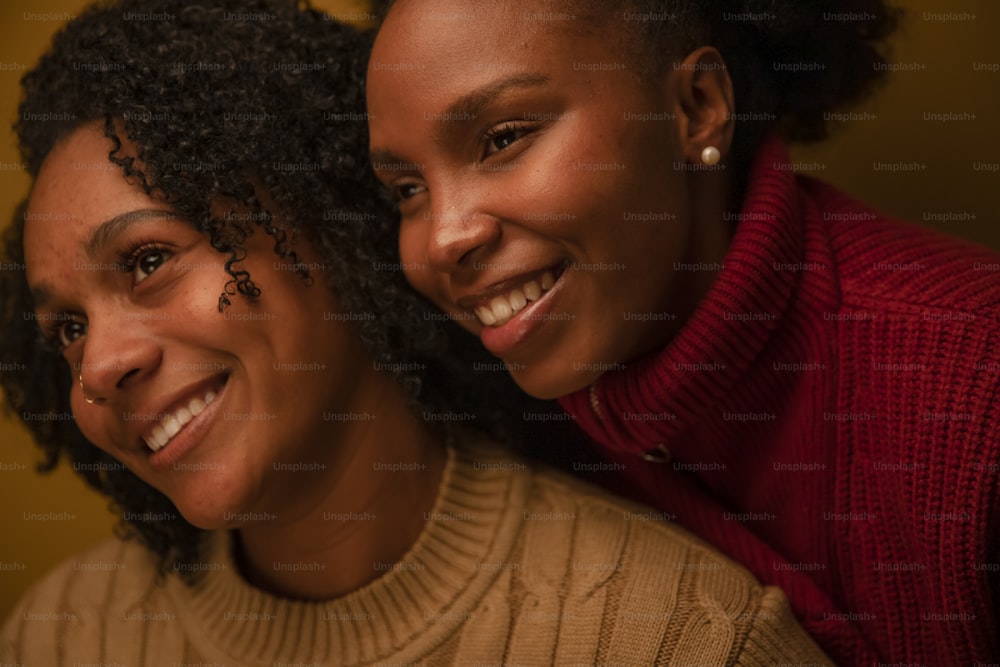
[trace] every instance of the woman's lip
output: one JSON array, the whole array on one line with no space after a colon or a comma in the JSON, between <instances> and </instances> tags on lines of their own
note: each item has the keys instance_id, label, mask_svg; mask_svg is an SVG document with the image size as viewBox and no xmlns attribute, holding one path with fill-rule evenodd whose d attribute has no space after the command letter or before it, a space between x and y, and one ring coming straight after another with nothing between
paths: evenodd
<instances>
[{"instance_id":1,"label":"woman's lip","mask_svg":"<svg viewBox=\"0 0 1000 667\"><path fill-rule=\"evenodd\" d=\"M167 468L173 465L183 457L203 440L206 433L213 425L219 413L221 404L226 397L231 377L227 375L224 384L218 389L216 397L203 411L184 426L164 447L157 451L149 453L149 462L155 468Z\"/></svg>"},{"instance_id":2,"label":"woman's lip","mask_svg":"<svg viewBox=\"0 0 1000 667\"><path fill-rule=\"evenodd\" d=\"M479 333L481 342L485 348L495 356L502 358L519 345L529 336L545 324L547 315L551 313L555 300L563 290L566 278L570 272L564 268L551 288L544 293L537 301L532 302L508 321L497 327L483 325Z\"/></svg>"}]
</instances>

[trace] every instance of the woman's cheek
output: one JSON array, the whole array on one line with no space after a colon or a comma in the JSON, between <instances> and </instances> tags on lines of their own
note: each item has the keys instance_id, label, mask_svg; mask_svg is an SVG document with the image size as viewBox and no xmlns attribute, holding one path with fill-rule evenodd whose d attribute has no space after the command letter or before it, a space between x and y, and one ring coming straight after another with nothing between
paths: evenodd
<instances>
[{"instance_id":1,"label":"woman's cheek","mask_svg":"<svg viewBox=\"0 0 1000 667\"><path fill-rule=\"evenodd\" d=\"M438 304L440 297L435 286L440 280L426 261L427 254L428 232L427 225L421 225L414 222L404 222L400 230L399 247L399 253L404 275L413 288L426 297Z\"/></svg>"},{"instance_id":2,"label":"woman's cheek","mask_svg":"<svg viewBox=\"0 0 1000 667\"><path fill-rule=\"evenodd\" d=\"M78 429L89 442L103 451L115 457L119 458L110 446L109 435L99 416L94 414L93 406L86 403L79 392L75 392L71 398L71 407Z\"/></svg>"}]
</instances>

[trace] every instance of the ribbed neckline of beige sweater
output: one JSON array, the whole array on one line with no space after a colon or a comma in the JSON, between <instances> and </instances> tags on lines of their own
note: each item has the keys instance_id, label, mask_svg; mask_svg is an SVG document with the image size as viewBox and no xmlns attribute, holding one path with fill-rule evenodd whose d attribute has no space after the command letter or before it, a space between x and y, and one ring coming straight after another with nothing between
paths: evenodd
<instances>
[{"instance_id":1,"label":"ribbed neckline of beige sweater","mask_svg":"<svg viewBox=\"0 0 1000 667\"><path fill-rule=\"evenodd\" d=\"M279 598L251 586L242 578L234 561L228 532L217 533L206 561L210 568L198 586L188 587L176 577L168 577L168 592L179 611L178 616L193 647L208 660L266 665L306 663L363 664L391 658L396 664L418 659L449 638L470 616L497 577L502 563L507 561L521 524L531 476L511 473L511 460L487 455L490 450L476 449L475 453L450 447L439 493L425 530L399 563L385 565L385 573L361 589L329 602L307 602Z\"/></svg>"}]
</instances>

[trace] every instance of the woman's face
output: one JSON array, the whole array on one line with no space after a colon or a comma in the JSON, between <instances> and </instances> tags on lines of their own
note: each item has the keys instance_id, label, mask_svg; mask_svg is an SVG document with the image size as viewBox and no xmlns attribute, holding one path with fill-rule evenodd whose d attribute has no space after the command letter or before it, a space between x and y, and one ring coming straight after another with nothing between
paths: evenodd
<instances>
[{"instance_id":1,"label":"woman's face","mask_svg":"<svg viewBox=\"0 0 1000 667\"><path fill-rule=\"evenodd\" d=\"M614 21L600 31L552 12L538 13L529 2L469 3L458 0L403 0L394 7L377 39L368 74L372 161L379 178L401 201L400 251L410 283L479 337L484 346L507 363L515 380L530 394L551 399L585 386L607 370L663 344L677 330L687 290L674 264L688 260L698 240L690 220L688 182L673 112L680 106L668 87L643 82L618 43L627 37Z\"/></svg>"},{"instance_id":2,"label":"woman's face","mask_svg":"<svg viewBox=\"0 0 1000 667\"><path fill-rule=\"evenodd\" d=\"M246 242L247 259L236 267L248 271L263 293L253 304L237 294L225 314L218 311L218 298L229 277L223 267L225 260L190 223L171 216L169 207L126 181L121 170L107 159L112 146L98 125L86 125L61 142L46 159L31 194L24 240L27 272L40 324L62 345L74 379L71 404L79 428L90 441L120 461L149 484L168 495L188 521L202 528L235 527L245 512L271 513L289 508L315 476L288 473L281 464L307 464L306 470L327 470L346 454L336 444L335 422L324 419L325 411L346 411L360 398L360 377L373 372L352 331L329 315L337 308L318 270L309 286L273 250L273 240L259 231Z\"/></svg>"}]
</instances>

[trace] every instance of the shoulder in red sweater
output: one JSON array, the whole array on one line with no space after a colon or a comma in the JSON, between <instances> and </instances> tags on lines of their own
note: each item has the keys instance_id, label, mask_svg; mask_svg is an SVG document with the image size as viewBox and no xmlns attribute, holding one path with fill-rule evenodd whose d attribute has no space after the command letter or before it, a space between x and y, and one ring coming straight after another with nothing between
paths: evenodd
<instances>
[{"instance_id":1,"label":"shoulder in red sweater","mask_svg":"<svg viewBox=\"0 0 1000 667\"><path fill-rule=\"evenodd\" d=\"M819 181L794 175L785 146L773 139L765 142L757 156L734 237L717 280L678 336L662 350L601 378L593 387L562 399L564 406L617 463L636 493L750 568L763 582L783 587L806 628L841 665L898 662L932 665L986 663L1000 655L996 601L1000 596L1000 444L997 394L1000 383L1000 257L978 246L885 218ZM669 451L669 462L646 462L642 453Z\"/></svg>"}]
</instances>

